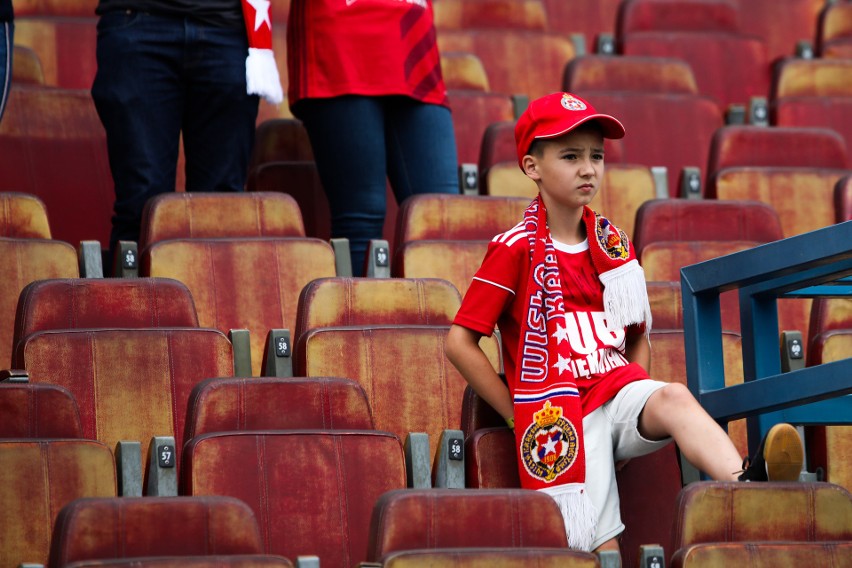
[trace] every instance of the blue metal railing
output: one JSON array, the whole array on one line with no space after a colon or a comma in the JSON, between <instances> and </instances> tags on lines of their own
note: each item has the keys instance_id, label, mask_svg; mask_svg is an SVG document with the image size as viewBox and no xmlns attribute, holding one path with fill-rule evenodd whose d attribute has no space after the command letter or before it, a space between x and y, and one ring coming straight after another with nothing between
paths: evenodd
<instances>
[{"instance_id":1,"label":"blue metal railing","mask_svg":"<svg viewBox=\"0 0 852 568\"><path fill-rule=\"evenodd\" d=\"M688 386L705 409L721 424L740 418L747 418L750 455L769 427L779 422L807 425L852 424L852 397L846 395L852 393L852 352L846 359L785 373L781 373L777 304L779 298L808 297L852 297L852 220L686 267L680 271L684 312L685 348ZM725 387L724 376L719 293L739 289L744 384Z\"/></svg>"}]
</instances>

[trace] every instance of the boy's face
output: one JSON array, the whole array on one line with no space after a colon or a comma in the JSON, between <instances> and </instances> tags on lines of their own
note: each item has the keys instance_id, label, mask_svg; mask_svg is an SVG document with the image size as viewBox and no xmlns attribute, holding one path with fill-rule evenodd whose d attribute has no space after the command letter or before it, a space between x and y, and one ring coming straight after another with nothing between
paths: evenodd
<instances>
[{"instance_id":1,"label":"boy's face","mask_svg":"<svg viewBox=\"0 0 852 568\"><path fill-rule=\"evenodd\" d=\"M604 138L597 128L585 128L581 127L560 137L540 142L540 151L525 156L523 162L525 174L537 182L546 206L557 205L572 208L579 208L590 203L597 193L604 174Z\"/></svg>"}]
</instances>

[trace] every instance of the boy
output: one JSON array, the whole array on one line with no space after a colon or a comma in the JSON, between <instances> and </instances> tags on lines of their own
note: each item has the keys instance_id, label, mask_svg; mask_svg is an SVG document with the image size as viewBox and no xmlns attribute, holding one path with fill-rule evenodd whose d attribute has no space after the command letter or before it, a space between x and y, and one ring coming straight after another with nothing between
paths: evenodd
<instances>
[{"instance_id":1,"label":"boy","mask_svg":"<svg viewBox=\"0 0 852 568\"><path fill-rule=\"evenodd\" d=\"M515 431L522 487L541 490L553 496L562 511L571 548L586 550L618 550L617 536L625 529L620 518L614 463L649 453L675 439L684 457L715 480L797 480L804 452L795 428L779 424L768 433L756 460L746 469L725 431L707 414L683 384L649 380L651 318L643 272L625 233L587 207L598 191L604 172L604 138L622 138L626 131L616 118L596 112L589 102L569 93L555 93L532 102L515 127L519 166L538 186L539 194L526 211L522 222L492 240L485 258L473 280L447 337L446 354L479 396L501 414ZM508 386L500 379L477 344L481 336L491 334L496 324L501 331Z\"/></svg>"}]
</instances>

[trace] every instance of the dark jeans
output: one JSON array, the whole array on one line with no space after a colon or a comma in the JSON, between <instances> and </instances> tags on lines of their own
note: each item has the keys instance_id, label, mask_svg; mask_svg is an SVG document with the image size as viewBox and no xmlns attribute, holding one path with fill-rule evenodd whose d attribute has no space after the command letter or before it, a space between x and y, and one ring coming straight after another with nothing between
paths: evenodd
<instances>
[{"instance_id":1,"label":"dark jeans","mask_svg":"<svg viewBox=\"0 0 852 568\"><path fill-rule=\"evenodd\" d=\"M403 96L374 97L345 96L327 99L300 100L296 109L308 132L320 177L330 205L332 236L349 238L354 275L362 274L368 240L381 238L386 211L386 184L389 180L398 203L411 195L423 193L458 193L457 156L451 113L446 107L422 103Z\"/></svg>"},{"instance_id":2,"label":"dark jeans","mask_svg":"<svg viewBox=\"0 0 852 568\"><path fill-rule=\"evenodd\" d=\"M2 120L8 98L12 80L14 22L0 22L0 120Z\"/></svg>"},{"instance_id":3,"label":"dark jeans","mask_svg":"<svg viewBox=\"0 0 852 568\"><path fill-rule=\"evenodd\" d=\"M131 11L119 11L102 15L98 24L97 58L98 69L91 92L106 132L110 163L116 194L110 249L120 240L138 240L142 210L147 200L156 195L175 190L176 170L180 136L182 132L186 164L186 191L243 191L252 149L259 98L246 94L245 61L248 52L245 29L208 26L188 18L178 18Z\"/></svg>"}]
</instances>

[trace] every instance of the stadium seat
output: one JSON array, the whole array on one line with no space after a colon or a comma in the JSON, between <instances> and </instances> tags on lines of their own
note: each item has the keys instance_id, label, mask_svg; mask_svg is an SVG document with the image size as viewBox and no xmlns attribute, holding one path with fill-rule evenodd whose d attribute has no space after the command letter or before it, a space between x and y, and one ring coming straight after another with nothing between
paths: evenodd
<instances>
[{"instance_id":1,"label":"stadium seat","mask_svg":"<svg viewBox=\"0 0 852 568\"><path fill-rule=\"evenodd\" d=\"M59 3L54 0L23 0L16 3L15 8L15 12L17 17L34 16L90 17L94 15L97 5L97 0L63 0Z\"/></svg>"},{"instance_id":2,"label":"stadium seat","mask_svg":"<svg viewBox=\"0 0 852 568\"><path fill-rule=\"evenodd\" d=\"M676 523L672 526L676 550L702 543L744 542L764 541L769 542L808 542L823 543L835 541L852 541L852 498L847 490L833 484L809 482L740 483L733 482L697 482L684 487L678 498Z\"/></svg>"},{"instance_id":3,"label":"stadium seat","mask_svg":"<svg viewBox=\"0 0 852 568\"><path fill-rule=\"evenodd\" d=\"M828 566L843 565L852 555L852 542L828 542L824 543L804 542L754 542L738 543L707 543L690 546L679 550L672 559L671 568L695 568L707 566L748 566L752 568L771 568L784 565L801 566Z\"/></svg>"},{"instance_id":4,"label":"stadium seat","mask_svg":"<svg viewBox=\"0 0 852 568\"><path fill-rule=\"evenodd\" d=\"M406 550L488 548L520 549L527 548L567 549L567 538L561 513L555 501L547 495L537 491L516 489L489 489L465 490L431 489L427 490L398 490L385 493L377 500L371 517L368 562L383 562L387 554ZM595 561L596 557L584 552L574 552L575 558Z\"/></svg>"},{"instance_id":5,"label":"stadium seat","mask_svg":"<svg viewBox=\"0 0 852 568\"><path fill-rule=\"evenodd\" d=\"M392 276L404 278L434 278L448 280L464 296L474 275L480 266L485 256L489 242L488 240L419 240L406 243L399 247L392 263Z\"/></svg>"},{"instance_id":6,"label":"stadium seat","mask_svg":"<svg viewBox=\"0 0 852 568\"><path fill-rule=\"evenodd\" d=\"M299 205L291 196L278 192L250 192L240 193L218 192L213 193L193 192L174 192L155 196L146 203L143 212L139 248L164 240L227 237L295 237L306 236Z\"/></svg>"},{"instance_id":7,"label":"stadium seat","mask_svg":"<svg viewBox=\"0 0 852 568\"><path fill-rule=\"evenodd\" d=\"M560 77L565 64L577 55L576 48L570 39L558 33L536 30L478 28L456 29L437 29L437 41L440 52L459 51L473 53L479 57L485 67L492 92L508 94L518 93L527 95L531 100L558 90Z\"/></svg>"},{"instance_id":8,"label":"stadium seat","mask_svg":"<svg viewBox=\"0 0 852 568\"><path fill-rule=\"evenodd\" d=\"M0 543L0 563L4 566L18 566L24 564L46 564L48 560L52 528L59 510L74 499L85 497L110 497L116 495L116 478L115 465L110 449L102 443L93 440L73 439L1 439L0 444L0 504L4 520L4 536Z\"/></svg>"},{"instance_id":9,"label":"stadium seat","mask_svg":"<svg viewBox=\"0 0 852 568\"><path fill-rule=\"evenodd\" d=\"M562 0L544 0L548 18L549 30L567 35L581 33L585 35L587 53L592 53L596 51L597 43L601 35L606 35L614 38L618 7L622 0L601 0L594 2L566 2Z\"/></svg>"},{"instance_id":10,"label":"stadium seat","mask_svg":"<svg viewBox=\"0 0 852 568\"><path fill-rule=\"evenodd\" d=\"M440 57L442 74L447 90L464 90L488 92L490 88L486 71L480 59L474 53L458 52L442 53Z\"/></svg>"},{"instance_id":11,"label":"stadium seat","mask_svg":"<svg viewBox=\"0 0 852 568\"><path fill-rule=\"evenodd\" d=\"M812 127L822 127L834 129L844 138L847 148L852 147L852 121L848 120L852 106L852 83L848 79L852 71L852 61L845 59L794 59L790 58L783 61L776 70L770 104L772 123L777 126Z\"/></svg>"},{"instance_id":12,"label":"stadium seat","mask_svg":"<svg viewBox=\"0 0 852 568\"><path fill-rule=\"evenodd\" d=\"M15 346L24 338L38 331L65 329L122 328L198 327L198 321L192 296L184 284L174 280L161 278L103 279L68 278L64 279L42 279L29 284L21 291L17 306L13 342Z\"/></svg>"},{"instance_id":13,"label":"stadium seat","mask_svg":"<svg viewBox=\"0 0 852 568\"><path fill-rule=\"evenodd\" d=\"M760 243L775 241L784 237L779 216L770 205L757 201L731 200L700 200L660 199L645 202L638 208L633 236L634 249L640 257L645 247L658 241L749 241Z\"/></svg>"},{"instance_id":14,"label":"stadium seat","mask_svg":"<svg viewBox=\"0 0 852 568\"><path fill-rule=\"evenodd\" d=\"M759 37L765 42L768 59L771 64L782 58L793 56L796 52L798 43L804 41L813 46L816 35L818 16L826 2L822 0L785 0L784 10L778 10L777 0L735 0L740 14L741 30Z\"/></svg>"},{"instance_id":15,"label":"stadium seat","mask_svg":"<svg viewBox=\"0 0 852 568\"><path fill-rule=\"evenodd\" d=\"M620 162L666 168L670 197L679 197L679 179L685 167L703 168L707 162L710 142L715 131L723 125L723 113L711 97L698 94L691 71L686 64L661 57L618 57L588 56L572 61L565 70L563 89L575 93L591 101L597 110L615 116L624 124L627 134L620 144Z\"/></svg>"},{"instance_id":16,"label":"stadium seat","mask_svg":"<svg viewBox=\"0 0 852 568\"><path fill-rule=\"evenodd\" d=\"M496 235L511 228L523 219L523 213L529 204L528 198L434 194L423 194L407 198L401 206L398 218L396 241L398 245L418 240L490 240Z\"/></svg>"},{"instance_id":17,"label":"stadium seat","mask_svg":"<svg viewBox=\"0 0 852 568\"><path fill-rule=\"evenodd\" d=\"M431 442L431 463L435 463L440 437L445 430L460 430L464 388L467 383L458 371L445 359L444 346L449 325L365 325L358 326L318 328L306 331L297 339L295 373L300 376L335 376L352 378L361 384L367 394L376 428L393 433L403 440L412 432L425 432ZM484 338L480 343L496 371L500 369L500 356L496 338Z\"/></svg>"},{"instance_id":18,"label":"stadium seat","mask_svg":"<svg viewBox=\"0 0 852 568\"><path fill-rule=\"evenodd\" d=\"M689 63L695 76L699 92L712 97L723 112L732 104L748 105L753 97L768 98L770 83L770 68L763 40L741 31L737 6L729 0L627 0L620 5L617 29L617 40L621 54L664 57L678 57Z\"/></svg>"},{"instance_id":19,"label":"stadium seat","mask_svg":"<svg viewBox=\"0 0 852 568\"><path fill-rule=\"evenodd\" d=\"M0 382L0 438L82 438L82 425L79 409L73 396L67 389L56 385L8 382Z\"/></svg>"},{"instance_id":20,"label":"stadium seat","mask_svg":"<svg viewBox=\"0 0 852 568\"><path fill-rule=\"evenodd\" d=\"M275 161L314 161L313 154L308 134L301 120L293 119L271 119L261 123L256 127L255 142L249 166L250 170L262 164Z\"/></svg>"},{"instance_id":21,"label":"stadium seat","mask_svg":"<svg viewBox=\"0 0 852 568\"><path fill-rule=\"evenodd\" d=\"M323 567L351 567L367 559L370 514L378 497L389 490L405 488L406 478L402 445L396 437L385 432L295 430L291 431L233 432L201 435L188 442L185 449L185 463L182 473L181 495L223 495L239 498L250 506L259 522L265 553L294 558L304 555L317 555Z\"/></svg>"},{"instance_id":22,"label":"stadium seat","mask_svg":"<svg viewBox=\"0 0 852 568\"><path fill-rule=\"evenodd\" d=\"M596 556L567 549L543 548L510 548L494 547L486 548L418 549L393 552L385 556L382 564L383 568L414 568L424 566L440 566L450 568L489 568L503 566L559 566L567 568L591 568L599 565Z\"/></svg>"},{"instance_id":23,"label":"stadium seat","mask_svg":"<svg viewBox=\"0 0 852 568\"><path fill-rule=\"evenodd\" d=\"M104 328L88 330L57 330L36 332L24 338L17 347L16 359L28 373L31 383L47 383L63 386L71 392L80 408L85 438L99 440L114 449L119 441L129 440L138 441L141 445L143 464L149 455L149 445L153 436L170 436L182 441L188 396L195 384L208 377L232 376L233 372L231 344L225 336L216 330L199 328L119 329ZM180 444L175 447L175 466L180 467Z\"/></svg>"},{"instance_id":24,"label":"stadium seat","mask_svg":"<svg viewBox=\"0 0 852 568\"><path fill-rule=\"evenodd\" d=\"M351 379L328 377L294 377L282 378L266 377L244 378L222 378L207 379L197 384L190 393L186 421L185 442L204 434L219 432L308 429L337 430L373 430L374 426L367 398L362 387Z\"/></svg>"},{"instance_id":25,"label":"stadium seat","mask_svg":"<svg viewBox=\"0 0 852 568\"><path fill-rule=\"evenodd\" d=\"M227 334L231 329L248 329L250 333L252 375L257 376L263 372L263 357L269 331L275 329L294 329L299 292L306 284L315 278L336 276L334 252L328 243L316 239L279 237L275 238L246 238L174 239L153 244L143 252L140 273L145 276L173 278L186 284L193 296L201 327L216 328Z\"/></svg>"},{"instance_id":26,"label":"stadium seat","mask_svg":"<svg viewBox=\"0 0 852 568\"><path fill-rule=\"evenodd\" d=\"M547 14L543 0L432 0L435 26L437 30L464 30L474 28L518 30L530 30L545 31L547 27Z\"/></svg>"},{"instance_id":27,"label":"stadium seat","mask_svg":"<svg viewBox=\"0 0 852 568\"><path fill-rule=\"evenodd\" d=\"M0 368L5 368L12 363L12 358L15 315L20 294L24 287L31 282L42 279L53 278L79 278L79 270L77 253L72 246L64 242L53 240L28 238L24 239L0 238L0 265L7 276L5 283L0 290L0 314L2 314L0 331Z\"/></svg>"},{"instance_id":28,"label":"stadium seat","mask_svg":"<svg viewBox=\"0 0 852 568\"><path fill-rule=\"evenodd\" d=\"M430 325L451 325L462 300L458 291L450 282L439 279L416 279L394 278L387 279L338 277L316 279L306 284L300 294L294 336L299 337L304 330L333 326L397 324Z\"/></svg>"},{"instance_id":29,"label":"stadium seat","mask_svg":"<svg viewBox=\"0 0 852 568\"><path fill-rule=\"evenodd\" d=\"M486 92L469 89L447 89L448 102L453 114L453 123L459 163L477 163L482 149L483 136L487 129L492 123L510 121L515 118L514 100L511 96L497 92Z\"/></svg>"},{"instance_id":30,"label":"stadium seat","mask_svg":"<svg viewBox=\"0 0 852 568\"><path fill-rule=\"evenodd\" d=\"M123 559L95 560L74 562L67 565L67 568L168 568L178 565L187 568L209 568L213 566L220 568L286 568L294 566L288 559L273 555L208 555L204 556L185 556L177 557L173 556L139 557Z\"/></svg>"},{"instance_id":31,"label":"stadium seat","mask_svg":"<svg viewBox=\"0 0 852 568\"><path fill-rule=\"evenodd\" d=\"M1 192L0 197L0 236L7 238L29 238L50 239L51 235L47 212L44 202L36 196L21 193L9 192Z\"/></svg>"},{"instance_id":32,"label":"stadium seat","mask_svg":"<svg viewBox=\"0 0 852 568\"><path fill-rule=\"evenodd\" d=\"M0 191L21 192L41 198L48 212L52 237L75 245L84 240L96 240L102 243L108 243L114 198L114 188L107 157L106 136L89 93L90 81L84 91L20 85L12 87L6 111L0 128Z\"/></svg>"},{"instance_id":33,"label":"stadium seat","mask_svg":"<svg viewBox=\"0 0 852 568\"><path fill-rule=\"evenodd\" d=\"M62 507L55 521L48 568L61 568L73 562L79 561L127 559L137 557L170 556L179 558L185 556L261 554L262 542L259 527L253 511L244 503L234 498L215 496L199 497L148 497L144 498L110 497L76 499Z\"/></svg>"},{"instance_id":34,"label":"stadium seat","mask_svg":"<svg viewBox=\"0 0 852 568\"><path fill-rule=\"evenodd\" d=\"M97 28L98 19L93 12L95 7L91 1L86 7L80 2L69 2L67 9L64 2L49 2L51 13L28 14L26 9L19 11L17 2L15 8L16 15L14 40L16 44L32 49L37 55L42 65L46 85L69 89L90 89L97 70L96 50ZM44 8L49 5L45 1Z\"/></svg>"},{"instance_id":35,"label":"stadium seat","mask_svg":"<svg viewBox=\"0 0 852 568\"><path fill-rule=\"evenodd\" d=\"M19 85L38 85L43 86L45 83L44 72L40 61L35 51L27 47L15 45L13 53L12 84Z\"/></svg>"},{"instance_id":36,"label":"stadium seat","mask_svg":"<svg viewBox=\"0 0 852 568\"><path fill-rule=\"evenodd\" d=\"M818 49L819 55L824 58L852 58L852 6L847 2L825 3L819 22Z\"/></svg>"}]
</instances>

